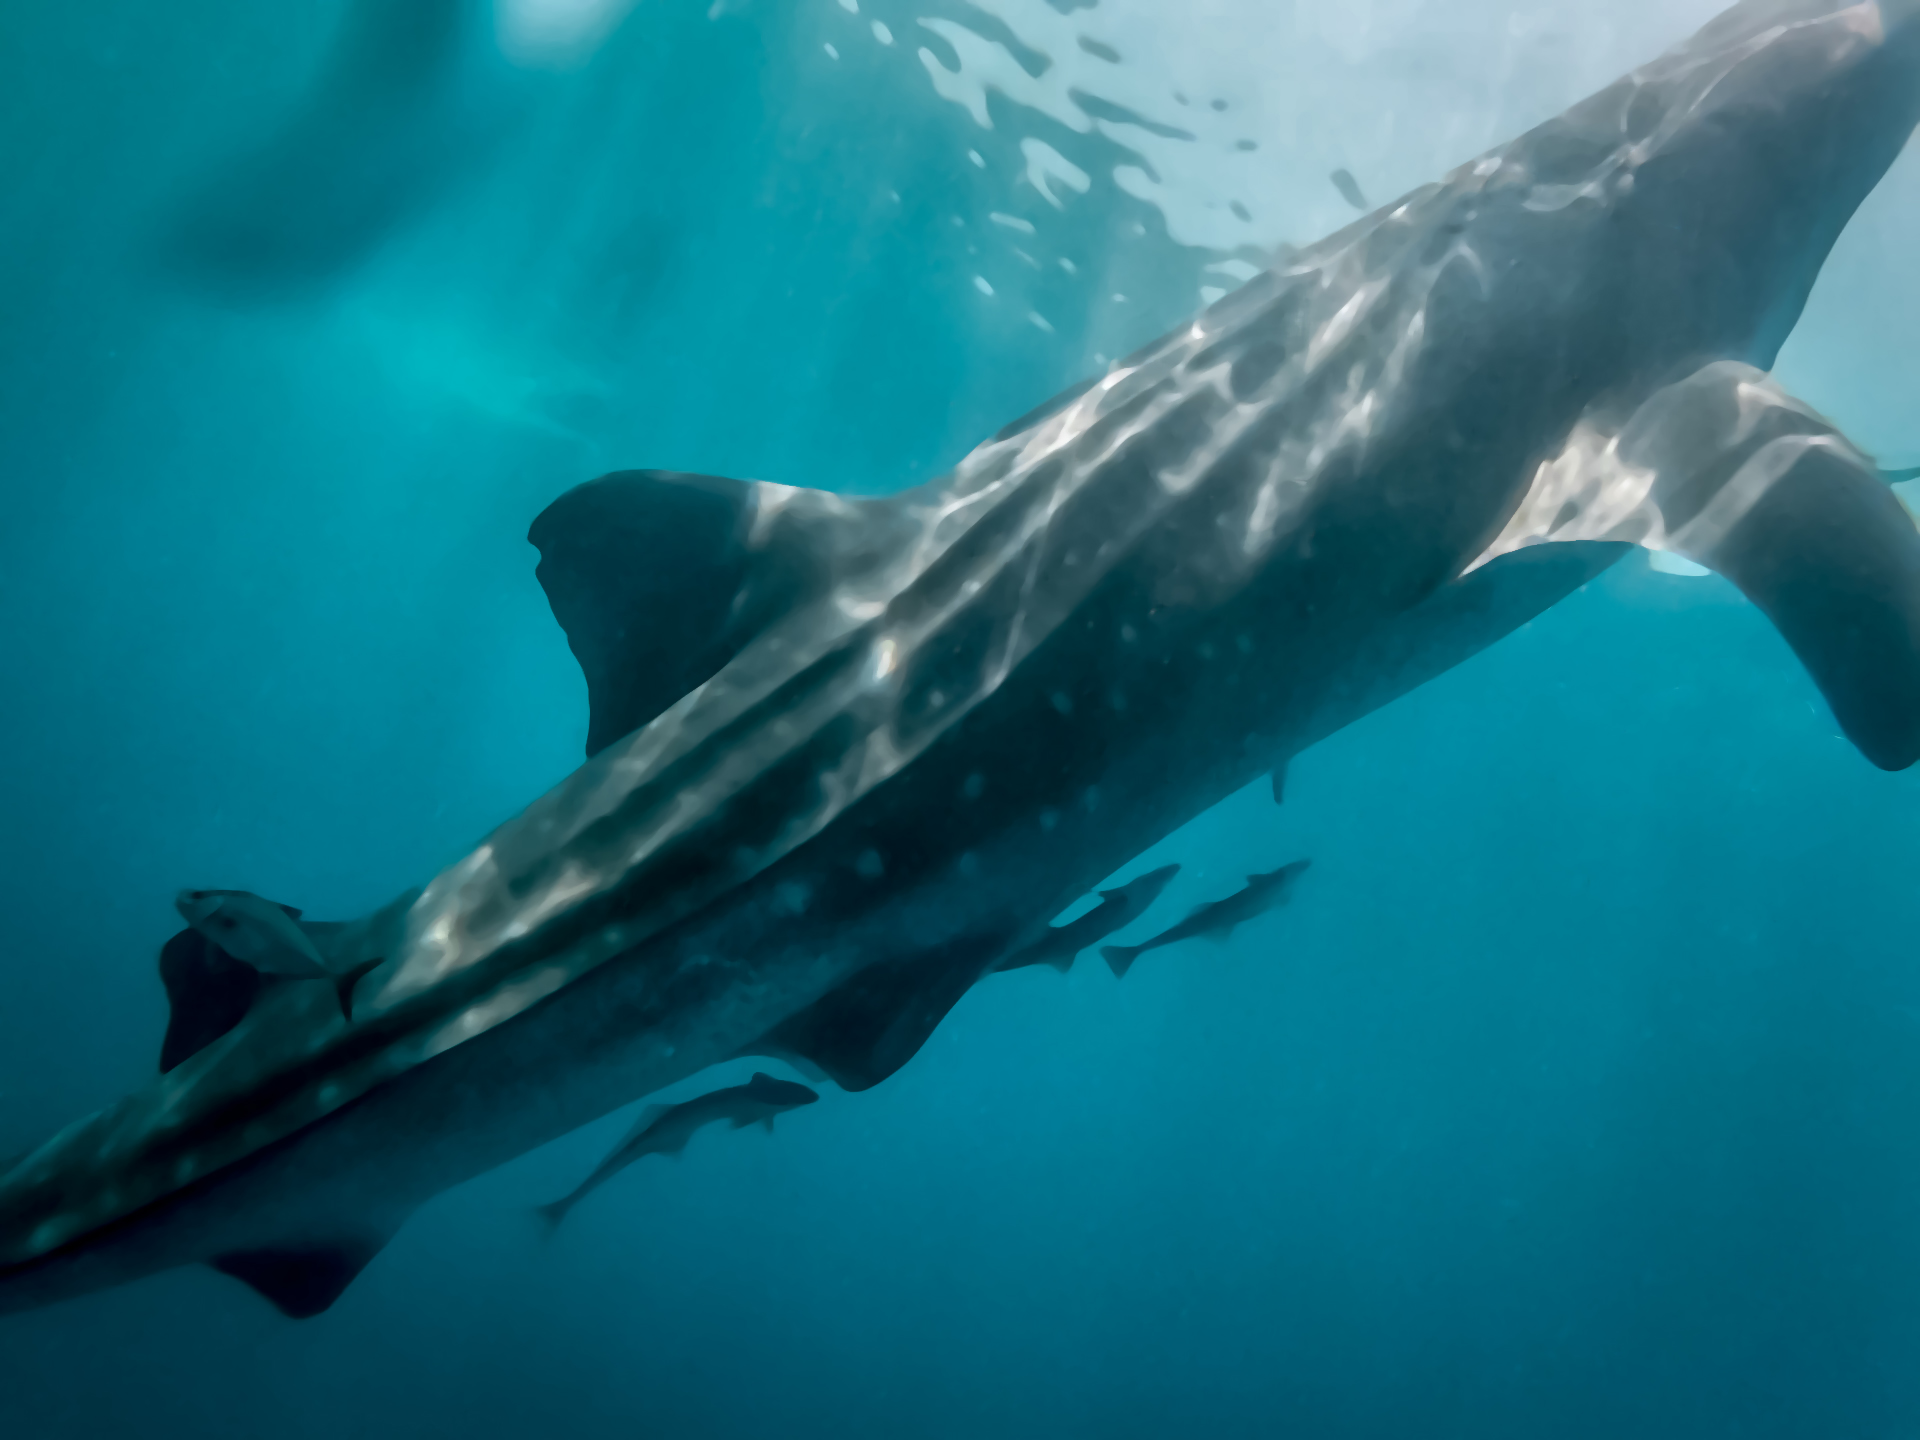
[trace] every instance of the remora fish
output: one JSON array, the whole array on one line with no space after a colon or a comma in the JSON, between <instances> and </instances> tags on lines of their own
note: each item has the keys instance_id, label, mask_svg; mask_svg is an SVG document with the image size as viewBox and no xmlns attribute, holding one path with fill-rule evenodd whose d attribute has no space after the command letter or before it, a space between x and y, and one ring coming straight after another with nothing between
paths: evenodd
<instances>
[{"instance_id":1,"label":"remora fish","mask_svg":"<svg viewBox=\"0 0 1920 1440\"><path fill-rule=\"evenodd\" d=\"M1049 927L1039 938L1002 961L995 968L1002 972L1045 963L1064 973L1070 969L1078 954L1143 915L1181 868L1176 863L1150 871L1119 887L1099 892L1100 905L1065 925Z\"/></svg>"},{"instance_id":2,"label":"remora fish","mask_svg":"<svg viewBox=\"0 0 1920 1440\"><path fill-rule=\"evenodd\" d=\"M262 973L306 979L331 978L331 972L297 922L301 912L266 900L250 892L227 890L183 890L176 898L175 907L193 929L220 947L228 955Z\"/></svg>"},{"instance_id":3,"label":"remora fish","mask_svg":"<svg viewBox=\"0 0 1920 1440\"><path fill-rule=\"evenodd\" d=\"M679 1155L697 1130L725 1119L737 1130L760 1121L770 1130L775 1115L816 1102L820 1096L808 1087L756 1072L748 1083L725 1088L676 1105L647 1107L626 1137L576 1189L558 1201L537 1208L537 1212L550 1228L558 1228L575 1205L626 1167L649 1154Z\"/></svg>"},{"instance_id":4,"label":"remora fish","mask_svg":"<svg viewBox=\"0 0 1920 1440\"><path fill-rule=\"evenodd\" d=\"M946 479L879 501L646 471L610 476L561 497L533 526L542 583L589 680L591 760L401 907L362 925L362 954L385 958L357 989L351 1024L319 985L266 985L238 1025L126 1100L69 1126L0 1176L0 1308L20 1309L198 1261L243 1278L290 1314L324 1310L421 1202L577 1126L735 1054L799 1053L852 1088L875 1083L912 1056L952 1002L1068 904L1187 820L1303 748L1490 644L1642 544L1718 569L1773 619L1867 759L1894 770L1920 757L1920 534L1865 456L1765 376L1836 238L1920 118L1920 0L1748 0L1663 57L1533 131L1282 261L1175 332L980 446Z\"/></svg>"},{"instance_id":5,"label":"remora fish","mask_svg":"<svg viewBox=\"0 0 1920 1440\"><path fill-rule=\"evenodd\" d=\"M162 950L159 970L169 998L170 1022L162 1047L160 1070L168 1071L234 1027L251 1010L263 977L331 980L342 1016L350 1020L352 988L380 961L378 957L350 956L338 972L323 959L313 937L319 936L332 945L350 927L328 922L301 922L301 912L241 890L182 890L174 903L191 928L173 937Z\"/></svg>"},{"instance_id":6,"label":"remora fish","mask_svg":"<svg viewBox=\"0 0 1920 1440\"><path fill-rule=\"evenodd\" d=\"M1145 952L1193 938L1207 938L1222 942L1230 939L1237 927L1287 903L1294 883L1312 862L1303 858L1270 872L1250 874L1243 889L1221 900L1197 907L1186 919L1137 946L1106 946L1100 952L1117 978L1123 978L1137 958Z\"/></svg>"}]
</instances>

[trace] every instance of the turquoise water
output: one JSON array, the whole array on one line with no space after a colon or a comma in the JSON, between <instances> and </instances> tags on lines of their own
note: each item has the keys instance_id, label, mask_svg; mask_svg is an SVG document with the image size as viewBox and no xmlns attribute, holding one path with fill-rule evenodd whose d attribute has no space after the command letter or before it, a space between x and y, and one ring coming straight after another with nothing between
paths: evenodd
<instances>
[{"instance_id":1,"label":"turquoise water","mask_svg":"<svg viewBox=\"0 0 1920 1440\"><path fill-rule=\"evenodd\" d=\"M1473 662L1302 755L1280 808L1256 785L1154 851L1183 865L1167 914L1300 855L1315 862L1292 905L1232 941L1148 955L1121 985L1093 959L982 984L888 1083L633 1169L544 1241L527 1210L575 1185L630 1122L623 1112L449 1193L419 1212L329 1314L297 1325L211 1271L185 1270L0 1323L0 1427L20 1436L1909 1435L1919 1431L1920 981L1914 962L1920 781L1861 761L1773 630L1720 579L1662 574L1636 558ZM0 641L0 890L10 931L0 957L0 1156L145 1082L166 1020L153 962L181 885L242 886L328 916L362 913L448 862L579 763L585 688L534 579L525 526L554 495L603 471L644 464L878 494L934 477L1008 420L1176 324L1282 244L1309 242L1355 214L1327 175L1347 168L1376 204L1559 109L1707 19L1714 4L929 3L642 0L596 47L500 49L486 25L377 147L399 179L360 208L322 185L239 188L285 232L241 257L204 239L235 157L311 104L341 6L14 0L0 14ZM1920 331L1920 169L1908 155L1842 239L1779 374L1891 466L1920 461L1912 336Z\"/></svg>"}]
</instances>

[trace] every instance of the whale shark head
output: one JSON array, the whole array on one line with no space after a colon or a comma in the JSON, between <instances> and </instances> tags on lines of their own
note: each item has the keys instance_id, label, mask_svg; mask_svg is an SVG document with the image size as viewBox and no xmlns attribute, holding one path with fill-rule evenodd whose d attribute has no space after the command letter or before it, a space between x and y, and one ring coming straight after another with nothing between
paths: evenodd
<instances>
[{"instance_id":1,"label":"whale shark head","mask_svg":"<svg viewBox=\"0 0 1920 1440\"><path fill-rule=\"evenodd\" d=\"M1892 163L1920 120L1920 0L1749 0L1718 17L1684 43L1481 162L1495 184L1522 184L1533 211L1596 204L1610 207L1628 244L1617 249L1616 275L1632 282L1608 289L1616 325L1639 340L1664 331L1673 337L1676 369L1706 358L1732 358L1768 369L1803 308L1824 259L1851 215Z\"/></svg>"}]
</instances>

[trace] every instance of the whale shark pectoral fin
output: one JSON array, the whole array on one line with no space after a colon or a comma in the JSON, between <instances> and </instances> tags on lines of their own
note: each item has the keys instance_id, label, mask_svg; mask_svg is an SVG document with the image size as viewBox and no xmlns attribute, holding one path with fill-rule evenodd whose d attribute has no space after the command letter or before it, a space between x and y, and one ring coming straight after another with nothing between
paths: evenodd
<instances>
[{"instance_id":1,"label":"whale shark pectoral fin","mask_svg":"<svg viewBox=\"0 0 1920 1440\"><path fill-rule=\"evenodd\" d=\"M311 1318L330 1308L397 1230L397 1225L391 1228L366 1227L323 1238L235 1250L214 1257L206 1262L213 1269L242 1281L291 1319Z\"/></svg>"},{"instance_id":2,"label":"whale shark pectoral fin","mask_svg":"<svg viewBox=\"0 0 1920 1440\"><path fill-rule=\"evenodd\" d=\"M1871 762L1885 770L1903 770L1920 758L1920 535L1897 500L1851 457L1826 449L1809 449L1798 455L1724 539L1689 556L1725 575L1767 615L1821 690L1845 734Z\"/></svg>"},{"instance_id":3,"label":"whale shark pectoral fin","mask_svg":"<svg viewBox=\"0 0 1920 1440\"><path fill-rule=\"evenodd\" d=\"M593 755L652 719L724 666L772 620L825 589L835 577L888 551L900 517L892 503L679 472L628 471L609 474L565 493L534 520L528 539L542 554L535 572L587 680L590 708L587 754Z\"/></svg>"},{"instance_id":4,"label":"whale shark pectoral fin","mask_svg":"<svg viewBox=\"0 0 1920 1440\"><path fill-rule=\"evenodd\" d=\"M934 949L870 966L807 1008L788 1018L741 1054L771 1054L787 1060L804 1059L847 1092L869 1089L892 1075L917 1053L943 1018L1005 948L1005 937L986 938L969 935Z\"/></svg>"},{"instance_id":5,"label":"whale shark pectoral fin","mask_svg":"<svg viewBox=\"0 0 1920 1440\"><path fill-rule=\"evenodd\" d=\"M187 928L170 938L160 951L159 972L169 1000L169 1021L161 1049L158 1069L165 1074L233 1029L248 1014L262 982L258 970L228 956L195 928Z\"/></svg>"},{"instance_id":6,"label":"whale shark pectoral fin","mask_svg":"<svg viewBox=\"0 0 1920 1440\"><path fill-rule=\"evenodd\" d=\"M1920 758L1920 532L1875 466L1830 424L1752 367L1719 361L1654 395L1629 422L1619 441L1622 458L1656 473L1649 499L1665 537L1658 544L1722 574L1767 615L1821 690L1842 730L1868 760L1886 770L1904 769Z\"/></svg>"}]
</instances>

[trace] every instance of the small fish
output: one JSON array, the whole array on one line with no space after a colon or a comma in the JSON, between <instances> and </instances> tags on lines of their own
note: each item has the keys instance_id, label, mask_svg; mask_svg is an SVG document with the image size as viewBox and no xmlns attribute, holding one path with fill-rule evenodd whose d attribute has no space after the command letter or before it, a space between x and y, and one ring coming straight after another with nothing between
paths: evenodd
<instances>
[{"instance_id":1,"label":"small fish","mask_svg":"<svg viewBox=\"0 0 1920 1440\"><path fill-rule=\"evenodd\" d=\"M265 974L304 979L331 978L331 971L296 920L299 913L249 892L228 890L191 890L179 892L174 905L186 922L230 956Z\"/></svg>"},{"instance_id":2,"label":"small fish","mask_svg":"<svg viewBox=\"0 0 1920 1440\"><path fill-rule=\"evenodd\" d=\"M1343 167L1332 171L1329 178L1344 199L1358 210L1365 212L1371 208L1352 173Z\"/></svg>"},{"instance_id":3,"label":"small fish","mask_svg":"<svg viewBox=\"0 0 1920 1440\"><path fill-rule=\"evenodd\" d=\"M575 1205L627 1166L649 1154L679 1155L696 1130L725 1119L736 1129L761 1121L770 1132L776 1114L817 1102L818 1093L805 1086L756 1072L748 1083L722 1089L676 1105L647 1107L626 1137L576 1189L562 1199L537 1208L536 1212L551 1230L556 1229Z\"/></svg>"},{"instance_id":4,"label":"small fish","mask_svg":"<svg viewBox=\"0 0 1920 1440\"><path fill-rule=\"evenodd\" d=\"M328 980L334 985L343 1017L351 1022L351 995L357 981L382 962L379 958L367 959L342 972L328 966L306 931L297 923L301 912L242 890L186 890L176 895L175 906L190 927L226 957L265 975L297 980ZM335 926L321 926L322 930L339 929Z\"/></svg>"},{"instance_id":5,"label":"small fish","mask_svg":"<svg viewBox=\"0 0 1920 1440\"><path fill-rule=\"evenodd\" d=\"M1100 951L1117 977L1124 977L1133 962L1144 952L1192 938L1205 937L1224 943L1239 926L1287 902L1292 885L1311 863L1304 858L1267 873L1248 875L1246 887L1227 898L1198 907L1185 920L1138 946L1107 946Z\"/></svg>"},{"instance_id":6,"label":"small fish","mask_svg":"<svg viewBox=\"0 0 1920 1440\"><path fill-rule=\"evenodd\" d=\"M1064 925L1052 926L1036 940L996 966L1001 972L1047 963L1063 973L1070 969L1078 954L1141 916L1155 901L1180 868L1176 863L1150 871L1115 889L1098 892L1102 904Z\"/></svg>"}]
</instances>

